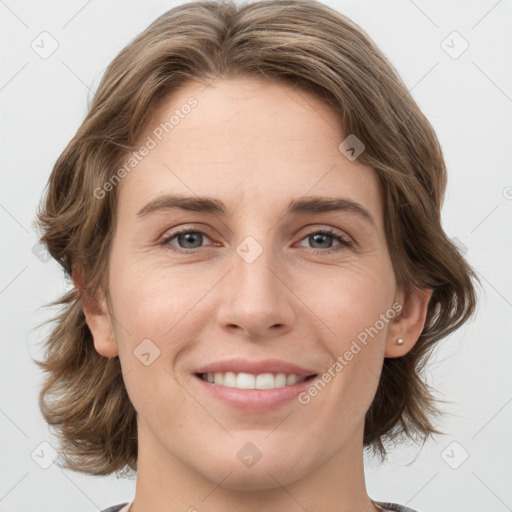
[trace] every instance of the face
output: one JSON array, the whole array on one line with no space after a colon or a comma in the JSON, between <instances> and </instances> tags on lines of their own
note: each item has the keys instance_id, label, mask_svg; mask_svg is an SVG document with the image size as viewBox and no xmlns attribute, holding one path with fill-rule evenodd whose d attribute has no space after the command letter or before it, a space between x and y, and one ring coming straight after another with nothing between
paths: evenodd
<instances>
[{"instance_id":1,"label":"face","mask_svg":"<svg viewBox=\"0 0 512 512\"><path fill-rule=\"evenodd\" d=\"M138 414L139 455L164 467L182 466L208 480L233 489L263 489L277 486L270 473L283 485L298 480L326 465L338 453L361 450L364 417L375 394L384 356L400 355L390 348L396 337L408 337L397 327L399 298L385 236L382 198L376 173L356 160L350 161L337 147L349 135L342 132L336 114L319 99L279 83L251 78L216 80L209 87L191 82L160 104L140 142L146 153L117 186L118 208L109 264L112 336L103 322L89 319L97 351L109 357L119 355L129 396ZM243 386L247 376L237 377L237 373L262 374L288 374L315 375L306 381L272 390L237 390L232 383ZM218 372L230 385L206 382L196 375L208 365L224 361L234 376ZM283 377L271 378L253 377L262 386L283 386ZM194 199L179 208L170 195ZM234 359L263 363L260 367L237 365ZM268 359L300 367L272 366ZM175 114L172 128L165 124Z\"/></svg>"}]
</instances>

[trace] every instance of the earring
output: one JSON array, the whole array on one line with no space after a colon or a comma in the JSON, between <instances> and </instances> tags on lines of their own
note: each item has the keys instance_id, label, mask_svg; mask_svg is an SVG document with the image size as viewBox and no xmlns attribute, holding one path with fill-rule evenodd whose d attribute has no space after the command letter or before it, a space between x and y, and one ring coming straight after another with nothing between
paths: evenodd
<instances>
[{"instance_id":1,"label":"earring","mask_svg":"<svg viewBox=\"0 0 512 512\"><path fill-rule=\"evenodd\" d=\"M398 345L402 345L404 342L405 341L401 338L399 338L396 340L396 344Z\"/></svg>"}]
</instances>

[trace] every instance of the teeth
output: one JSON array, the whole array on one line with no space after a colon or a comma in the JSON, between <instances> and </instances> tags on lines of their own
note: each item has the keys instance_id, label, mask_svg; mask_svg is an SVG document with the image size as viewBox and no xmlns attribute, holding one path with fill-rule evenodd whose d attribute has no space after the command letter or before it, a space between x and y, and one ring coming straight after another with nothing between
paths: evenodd
<instances>
[{"instance_id":1,"label":"teeth","mask_svg":"<svg viewBox=\"0 0 512 512\"><path fill-rule=\"evenodd\" d=\"M229 387L235 387L239 389L271 389L294 385L307 379L301 375L300 377L294 374L276 373L278 374L267 373L255 375L247 373L221 372L201 374L201 378L208 382Z\"/></svg>"}]
</instances>

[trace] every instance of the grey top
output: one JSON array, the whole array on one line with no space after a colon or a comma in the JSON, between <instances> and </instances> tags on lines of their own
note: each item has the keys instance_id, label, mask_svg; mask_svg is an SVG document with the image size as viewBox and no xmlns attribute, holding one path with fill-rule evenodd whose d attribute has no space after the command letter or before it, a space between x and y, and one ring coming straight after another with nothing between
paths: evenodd
<instances>
[{"instance_id":1,"label":"grey top","mask_svg":"<svg viewBox=\"0 0 512 512\"><path fill-rule=\"evenodd\" d=\"M375 503L381 506L386 510L397 512L418 512L410 508L397 504L384 502L380 502L376 501ZM127 502L122 504L110 507L101 512L119 512L123 507L127 505Z\"/></svg>"}]
</instances>

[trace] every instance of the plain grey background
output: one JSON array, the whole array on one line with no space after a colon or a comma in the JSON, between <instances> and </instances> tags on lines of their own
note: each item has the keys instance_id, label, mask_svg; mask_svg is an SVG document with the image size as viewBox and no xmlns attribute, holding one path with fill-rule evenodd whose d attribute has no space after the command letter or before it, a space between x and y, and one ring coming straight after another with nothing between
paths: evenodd
<instances>
[{"instance_id":1,"label":"plain grey background","mask_svg":"<svg viewBox=\"0 0 512 512\"><path fill-rule=\"evenodd\" d=\"M442 223L481 277L484 289L475 319L439 345L426 376L439 397L449 401L441 428L447 433L422 447L404 446L393 451L385 465L367 459L367 486L372 499L398 502L423 512L512 511L512 448L508 441L512 422L512 407L510 318L512 311L511 241L512 199L511 145L512 137L512 4L510 0L455 1L395 0L387 2L330 0L325 2L358 23L391 60L438 134L445 155L449 176ZM69 287L58 265L36 249L37 236L32 227L35 211L54 163L75 132L85 115L88 97L93 93L106 67L116 54L155 18L182 1L26 1L0 0L0 24L2 63L0 72L1 152L0 222L2 237L0 288L1 341L0 434L0 512L95 511L133 498L135 480L118 480L114 477L92 477L62 470L51 462L51 448L46 443L57 446L39 412L37 400L41 376L31 358L41 356L41 345L48 328L34 329L37 324L52 314L40 308Z\"/></svg>"}]
</instances>

